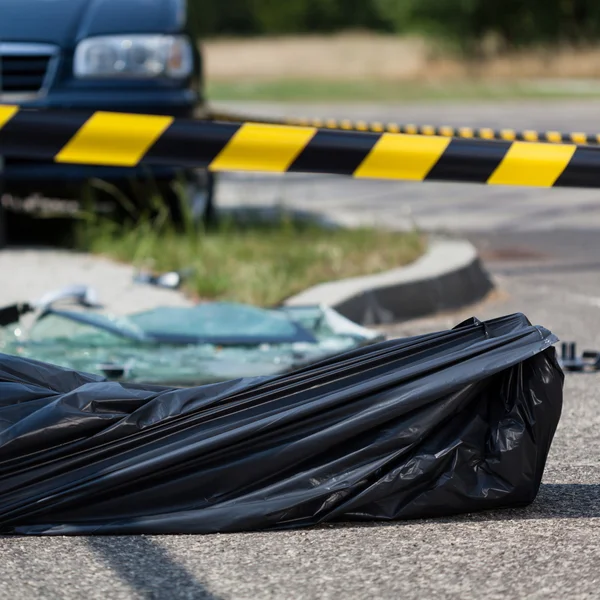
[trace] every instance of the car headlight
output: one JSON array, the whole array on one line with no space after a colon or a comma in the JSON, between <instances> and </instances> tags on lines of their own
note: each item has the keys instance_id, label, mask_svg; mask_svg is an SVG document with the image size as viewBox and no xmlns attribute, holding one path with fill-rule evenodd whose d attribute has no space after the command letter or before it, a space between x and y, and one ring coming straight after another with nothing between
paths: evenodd
<instances>
[{"instance_id":1,"label":"car headlight","mask_svg":"<svg viewBox=\"0 0 600 600\"><path fill-rule=\"evenodd\" d=\"M76 49L74 59L74 76L81 78L115 77L148 78L156 77L187 78L193 71L193 51L189 39L184 36L156 35L120 35L118 36L100 36L86 39L79 43Z\"/></svg>"}]
</instances>

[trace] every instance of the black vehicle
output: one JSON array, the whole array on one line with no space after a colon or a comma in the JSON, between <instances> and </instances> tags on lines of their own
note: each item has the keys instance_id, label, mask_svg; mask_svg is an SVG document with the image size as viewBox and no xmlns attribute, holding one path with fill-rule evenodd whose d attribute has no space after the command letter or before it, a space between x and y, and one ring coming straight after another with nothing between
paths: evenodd
<instances>
[{"instance_id":1,"label":"black vehicle","mask_svg":"<svg viewBox=\"0 0 600 600\"><path fill-rule=\"evenodd\" d=\"M100 110L169 115L187 118L204 114L202 59L196 44L197 37L189 27L188 6L186 0L0 0L0 104L18 104L24 107L41 109ZM148 170L67 165L5 158L1 177L4 205L33 195L63 199L80 199L84 184L93 179L107 181L126 193L140 207L153 189L157 190L170 207L175 218L179 215L180 201L171 184L176 180L182 183L191 204L192 214L204 217L212 211L214 177L206 171L178 171L170 167Z\"/></svg>"}]
</instances>

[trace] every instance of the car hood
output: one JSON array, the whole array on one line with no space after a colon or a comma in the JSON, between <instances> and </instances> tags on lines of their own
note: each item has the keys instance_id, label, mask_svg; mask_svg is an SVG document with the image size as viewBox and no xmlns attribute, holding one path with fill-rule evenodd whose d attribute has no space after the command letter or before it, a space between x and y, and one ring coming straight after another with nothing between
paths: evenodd
<instances>
[{"instance_id":1,"label":"car hood","mask_svg":"<svg viewBox=\"0 0 600 600\"><path fill-rule=\"evenodd\" d=\"M69 48L82 38L97 35L126 33L170 33L182 30L184 17L181 0L0 0L0 42L35 42L56 44L64 48Z\"/></svg>"}]
</instances>

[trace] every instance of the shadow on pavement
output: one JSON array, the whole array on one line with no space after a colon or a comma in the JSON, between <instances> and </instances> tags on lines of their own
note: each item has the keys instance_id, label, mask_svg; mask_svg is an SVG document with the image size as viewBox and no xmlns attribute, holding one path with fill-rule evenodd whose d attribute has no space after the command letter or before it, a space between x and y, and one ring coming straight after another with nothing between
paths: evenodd
<instances>
[{"instance_id":1,"label":"shadow on pavement","mask_svg":"<svg viewBox=\"0 0 600 600\"><path fill-rule=\"evenodd\" d=\"M537 498L530 506L522 509L504 509L475 514L464 517L458 517L444 520L447 522L470 521L498 521L509 520L514 521L548 519L587 519L600 517L600 484L542 484Z\"/></svg>"},{"instance_id":2,"label":"shadow on pavement","mask_svg":"<svg viewBox=\"0 0 600 600\"><path fill-rule=\"evenodd\" d=\"M543 484L536 500L531 506L520 511L514 511L510 518L518 519L520 514L522 519L561 518L600 518L600 484Z\"/></svg>"},{"instance_id":3,"label":"shadow on pavement","mask_svg":"<svg viewBox=\"0 0 600 600\"><path fill-rule=\"evenodd\" d=\"M542 484L537 498L529 507L518 509L503 509L447 519L444 522L479 521L501 521L505 520L516 521L548 519L587 519L600 517L600 484Z\"/></svg>"},{"instance_id":4,"label":"shadow on pavement","mask_svg":"<svg viewBox=\"0 0 600 600\"><path fill-rule=\"evenodd\" d=\"M537 498L531 506L521 509L502 509L452 517L429 519L425 521L421 520L409 520L389 522L355 522L327 524L323 527L329 528L358 528L396 526L427 522L431 524L440 523L448 524L454 523L537 520L544 519L581 519L600 518L600 484L542 484Z\"/></svg>"},{"instance_id":5,"label":"shadow on pavement","mask_svg":"<svg viewBox=\"0 0 600 600\"><path fill-rule=\"evenodd\" d=\"M167 600L183 598L194 598L194 600L219 600L219 597L213 594L182 565L169 555L168 550L162 547L157 540L142 536L113 537L87 537L86 542L100 560L120 579L136 591L141 597L156 600Z\"/></svg>"}]
</instances>

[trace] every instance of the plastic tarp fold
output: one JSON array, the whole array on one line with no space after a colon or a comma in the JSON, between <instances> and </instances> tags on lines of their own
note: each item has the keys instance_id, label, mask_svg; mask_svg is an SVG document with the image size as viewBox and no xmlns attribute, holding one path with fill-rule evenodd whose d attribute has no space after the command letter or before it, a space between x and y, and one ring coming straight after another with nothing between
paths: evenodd
<instances>
[{"instance_id":1,"label":"plastic tarp fold","mask_svg":"<svg viewBox=\"0 0 600 600\"><path fill-rule=\"evenodd\" d=\"M530 325L522 314L481 323L474 318L449 331L384 342L340 355L286 375L238 380L185 389L116 382L9 355L0 355L0 532L16 534L137 534L228 532L299 527L334 521L403 519L442 516L507 507L524 507L535 499L561 411L563 377L552 346L557 340L547 329Z\"/></svg>"}]
</instances>

